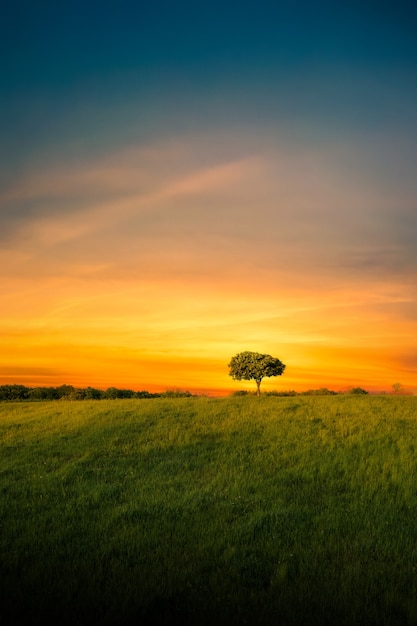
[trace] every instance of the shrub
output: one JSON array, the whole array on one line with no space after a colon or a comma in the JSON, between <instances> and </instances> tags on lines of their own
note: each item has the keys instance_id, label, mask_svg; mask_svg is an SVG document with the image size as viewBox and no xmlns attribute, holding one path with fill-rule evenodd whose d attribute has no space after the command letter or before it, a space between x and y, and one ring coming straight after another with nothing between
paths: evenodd
<instances>
[{"instance_id":1,"label":"shrub","mask_svg":"<svg viewBox=\"0 0 417 626\"><path fill-rule=\"evenodd\" d=\"M358 395L367 395L369 392L364 389L360 387L356 387L349 390L350 395L351 394Z\"/></svg>"}]
</instances>

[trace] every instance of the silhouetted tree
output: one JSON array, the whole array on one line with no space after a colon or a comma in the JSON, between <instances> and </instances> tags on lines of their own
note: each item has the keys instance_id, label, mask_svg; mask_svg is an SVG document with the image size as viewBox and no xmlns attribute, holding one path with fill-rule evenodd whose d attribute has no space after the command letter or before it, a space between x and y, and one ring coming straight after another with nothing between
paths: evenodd
<instances>
[{"instance_id":1,"label":"silhouetted tree","mask_svg":"<svg viewBox=\"0 0 417 626\"><path fill-rule=\"evenodd\" d=\"M405 390L402 385L401 383L397 382L392 385L392 393L395 395L405 395Z\"/></svg>"},{"instance_id":2,"label":"silhouetted tree","mask_svg":"<svg viewBox=\"0 0 417 626\"><path fill-rule=\"evenodd\" d=\"M255 380L257 387L257 395L260 396L260 386L263 378L281 375L284 371L286 366L277 358L272 357L271 355L254 352L245 351L234 356L228 365L230 369L229 375L235 380Z\"/></svg>"}]
</instances>

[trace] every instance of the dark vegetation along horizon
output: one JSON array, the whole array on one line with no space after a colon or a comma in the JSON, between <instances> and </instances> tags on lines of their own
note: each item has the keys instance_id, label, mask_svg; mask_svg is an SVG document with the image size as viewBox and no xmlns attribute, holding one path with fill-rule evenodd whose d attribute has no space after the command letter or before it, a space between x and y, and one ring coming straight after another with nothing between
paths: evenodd
<instances>
[{"instance_id":1,"label":"dark vegetation along horizon","mask_svg":"<svg viewBox=\"0 0 417 626\"><path fill-rule=\"evenodd\" d=\"M37 386L33 387L17 384L0 385L0 401L37 401L60 400L97 400L130 399L175 398L187 398L206 397L206 394L195 394L187 390L177 389L171 389L161 392L150 392L146 390L135 391L131 389L111 387L103 390L89 386L85 387L76 387L72 385L48 386ZM387 395L386 390L372 393L360 387L353 387L343 391L336 391L323 387L315 389L309 389L304 391L286 390L276 390L259 392L250 390L238 390L228 395L235 396L256 396L260 395L264 397L274 396L281 397L312 396L327 396L351 394L356 395ZM393 385L390 394L397 395L413 395L397 383Z\"/></svg>"},{"instance_id":2,"label":"dark vegetation along horizon","mask_svg":"<svg viewBox=\"0 0 417 626\"><path fill-rule=\"evenodd\" d=\"M224 398L166 398L63 402L3 402L0 406L0 578L1 582L0 623L10 626L56 624L63 626L129 626L162 624L166 626L271 626L392 626L417 624L417 398L338 393L330 396L264 397L260 400L236 396Z\"/></svg>"}]
</instances>

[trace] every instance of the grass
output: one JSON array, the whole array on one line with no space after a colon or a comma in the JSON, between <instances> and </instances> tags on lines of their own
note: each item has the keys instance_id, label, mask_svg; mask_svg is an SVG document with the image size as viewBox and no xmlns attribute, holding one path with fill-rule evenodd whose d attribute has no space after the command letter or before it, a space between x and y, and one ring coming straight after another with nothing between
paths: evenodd
<instances>
[{"instance_id":1,"label":"grass","mask_svg":"<svg viewBox=\"0 0 417 626\"><path fill-rule=\"evenodd\" d=\"M417 624L417 397L336 396L328 397L128 400L0 404L0 575L1 587L0 618L3 624L43 624L47 619L70 625L104 624L311 625L378 625Z\"/></svg>"}]
</instances>

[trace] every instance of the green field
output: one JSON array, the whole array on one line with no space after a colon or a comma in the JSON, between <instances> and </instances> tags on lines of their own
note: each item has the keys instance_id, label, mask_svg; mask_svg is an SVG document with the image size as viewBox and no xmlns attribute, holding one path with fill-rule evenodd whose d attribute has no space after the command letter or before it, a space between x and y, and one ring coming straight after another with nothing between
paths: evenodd
<instances>
[{"instance_id":1,"label":"green field","mask_svg":"<svg viewBox=\"0 0 417 626\"><path fill-rule=\"evenodd\" d=\"M384 396L202 398L0 404L0 577L1 585L0 618L2 624L44 624L48 619L62 625L198 624L217 625L379 625L417 624L417 398Z\"/></svg>"}]
</instances>

